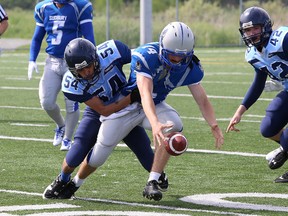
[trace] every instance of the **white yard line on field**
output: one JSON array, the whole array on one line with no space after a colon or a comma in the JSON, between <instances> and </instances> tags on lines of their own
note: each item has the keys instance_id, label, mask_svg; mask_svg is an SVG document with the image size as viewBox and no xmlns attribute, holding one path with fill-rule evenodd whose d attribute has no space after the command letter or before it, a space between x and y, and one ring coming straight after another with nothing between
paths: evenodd
<instances>
[{"instance_id":1,"label":"white yard line on field","mask_svg":"<svg viewBox=\"0 0 288 216\"><path fill-rule=\"evenodd\" d=\"M223 215L232 215L243 216L247 215L251 216L251 214L246 214L230 212L211 210L200 209L190 208L184 208L176 207L161 205L145 204L141 203L120 201L106 199L86 198L78 197L75 199L79 200L93 202L100 202L114 204L143 207L151 209L151 208L158 209L179 211L196 212L200 212ZM157 212L147 212L139 211L140 212L127 211L74 211L69 211L53 212L55 213L50 212L46 213L42 212L38 214L36 213L31 214L31 216L41 215L41 216L45 215L54 216L60 215L64 216L85 215L111 215L116 216L120 215L127 216L165 216L189 216L186 214L174 214L166 212L159 213ZM80 208L79 203L77 205L58 203L57 204L43 205L6 206L0 206L0 212L7 212L11 211L13 212L21 210L34 210L49 209L56 208L54 209L63 208ZM39 193L33 193L22 191L10 190L0 189L0 193L6 193L26 195L35 196L43 196Z\"/></svg>"},{"instance_id":2,"label":"white yard line on field","mask_svg":"<svg viewBox=\"0 0 288 216\"><path fill-rule=\"evenodd\" d=\"M26 87L22 87L4 86L0 86L0 89L7 90L37 90L38 92L38 88ZM208 98L219 99L228 99L239 100L243 100L243 97L233 96L222 96L208 95ZM192 97L191 94L184 94L172 93L168 95L170 96L183 97ZM257 100L262 101L270 101L273 99L269 98L260 98Z\"/></svg>"},{"instance_id":3,"label":"white yard line on field","mask_svg":"<svg viewBox=\"0 0 288 216\"><path fill-rule=\"evenodd\" d=\"M220 154L233 155L251 157L264 157L267 155L254 153L238 152L225 151L215 150L197 149L188 148L187 151L188 152L200 153L213 154ZM0 135L0 139L7 140L14 140L29 141L44 142L48 142L52 143L54 141L51 139L46 139L34 138L20 137L16 137L4 136ZM120 147L127 147L127 145L121 143L116 146ZM4 144L2 141L1 144Z\"/></svg>"}]
</instances>

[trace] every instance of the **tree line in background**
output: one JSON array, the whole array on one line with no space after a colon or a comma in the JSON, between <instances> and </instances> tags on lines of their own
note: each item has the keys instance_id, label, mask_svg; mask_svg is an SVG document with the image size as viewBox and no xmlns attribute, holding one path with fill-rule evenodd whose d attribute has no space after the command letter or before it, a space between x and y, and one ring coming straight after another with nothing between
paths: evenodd
<instances>
[{"instance_id":1,"label":"tree line in background","mask_svg":"<svg viewBox=\"0 0 288 216\"><path fill-rule=\"evenodd\" d=\"M11 9L17 7L28 10L35 8L33 7L41 0L2 0L1 2L2 6L8 9ZM141 0L110 0L110 8L120 10L128 6L134 6L139 7L140 1ZM162 11L172 6L175 6L176 2L176 0L164 0L158 1L160 0L154 1L152 0L152 7L154 12L161 11ZM210 3L218 6L227 7L239 7L239 4L240 0L204 0L205 3ZM281 3L286 6L288 6L288 1L286 0L242 0L243 3L250 2L254 2L260 4L262 4L268 2L277 2ZM106 0L89 0L94 4L92 5L100 10L102 10L106 8ZM190 0L178 0L179 4L183 3Z\"/></svg>"},{"instance_id":2,"label":"tree line in background","mask_svg":"<svg viewBox=\"0 0 288 216\"><path fill-rule=\"evenodd\" d=\"M152 0L153 5L152 26L153 41L159 40L159 35L164 26L177 19L189 25L196 37L196 46L234 46L243 45L239 32L239 18L240 14L239 5L239 0L179 0L177 13L176 14L175 0ZM139 6L140 0L109 0L110 4L110 9L109 20L107 20L106 7L106 0L91 0L94 8L94 16L93 23L96 42L100 43L108 39L116 39L126 43L129 47L134 48L138 46L140 42L140 8ZM6 2L29 5L30 9L24 10L22 8L14 6L7 9L10 25L8 30L3 37L10 38L14 38L31 39L33 35L35 24L33 13L33 8L38 0L0 0L4 7ZM282 3L281 0L249 1L243 0L242 5L243 9L253 6L259 6L267 10L274 22L274 28L284 25L288 26L287 12L288 0ZM109 36L106 35L107 21L109 21ZM230 3L224 6L221 6L224 2Z\"/></svg>"}]
</instances>

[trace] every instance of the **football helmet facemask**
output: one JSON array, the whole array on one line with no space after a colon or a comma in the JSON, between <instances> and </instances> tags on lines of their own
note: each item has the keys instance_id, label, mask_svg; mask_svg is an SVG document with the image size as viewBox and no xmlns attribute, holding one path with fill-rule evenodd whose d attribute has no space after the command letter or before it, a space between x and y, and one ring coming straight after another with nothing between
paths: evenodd
<instances>
[{"instance_id":1,"label":"football helmet facemask","mask_svg":"<svg viewBox=\"0 0 288 216\"><path fill-rule=\"evenodd\" d=\"M273 24L269 15L265 10L259 7L250 7L243 12L240 17L240 21L239 22L240 26L239 30L243 40L248 47L254 46L258 49L265 45L269 39L272 32L272 26ZM261 29L261 33L255 35L246 36L245 31L245 29L250 28L255 26L260 26L262 30ZM256 39L260 36L260 40Z\"/></svg>"},{"instance_id":2,"label":"football helmet facemask","mask_svg":"<svg viewBox=\"0 0 288 216\"><path fill-rule=\"evenodd\" d=\"M185 24L181 22L171 22L163 29L160 35L159 42L160 49L159 52L159 56L162 63L166 69L173 70L179 70L187 68L191 61L194 52L194 48L195 38L193 33L191 29ZM169 61L169 55L181 57L182 59L180 62L176 63Z\"/></svg>"},{"instance_id":3,"label":"football helmet facemask","mask_svg":"<svg viewBox=\"0 0 288 216\"><path fill-rule=\"evenodd\" d=\"M74 76L77 80L81 80L82 78L79 73L79 69L80 70L92 64L94 64L94 72L93 81L100 73L100 64L98 55L96 51L96 47L88 40L83 38L76 38L69 42L65 49L64 56L64 57L69 68L69 69Z\"/></svg>"}]
</instances>

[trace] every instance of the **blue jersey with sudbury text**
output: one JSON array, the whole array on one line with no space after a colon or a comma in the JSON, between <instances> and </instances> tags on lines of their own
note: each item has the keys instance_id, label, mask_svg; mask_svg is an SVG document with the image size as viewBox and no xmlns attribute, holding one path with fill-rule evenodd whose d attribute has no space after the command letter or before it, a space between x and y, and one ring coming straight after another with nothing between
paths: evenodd
<instances>
[{"instance_id":1,"label":"blue jersey with sudbury text","mask_svg":"<svg viewBox=\"0 0 288 216\"><path fill-rule=\"evenodd\" d=\"M84 0L78 0L72 1L65 5L61 8L57 8L53 1L54 0L45 0L45 1L38 3L35 8L34 17L37 25L44 28L47 34L46 40L47 44L46 52L49 54L59 58L63 58L66 46L71 40L82 36L82 35L79 29L81 24L88 22L92 22L93 15L92 14L93 9L90 1Z\"/></svg>"},{"instance_id":2,"label":"blue jersey with sudbury text","mask_svg":"<svg viewBox=\"0 0 288 216\"><path fill-rule=\"evenodd\" d=\"M199 83L202 79L204 75L204 72L199 61L195 55L192 61L186 69L174 71L173 70L168 73L166 69L163 66L159 58L159 43L157 42L146 44L134 50L132 54L131 67L131 71L128 83L129 83L127 89L132 88L136 86L136 73L140 73L144 76L149 77L153 80L153 98L155 105L165 100L168 94L174 89L181 86L187 86L187 85Z\"/></svg>"},{"instance_id":3,"label":"blue jersey with sudbury text","mask_svg":"<svg viewBox=\"0 0 288 216\"><path fill-rule=\"evenodd\" d=\"M255 69L256 73L266 73L273 79L281 81L284 86L286 91L288 90L288 37L287 35L288 31L288 27L284 26L273 31L269 39L267 46L263 48L262 52L257 51L255 47L246 50L245 58Z\"/></svg>"},{"instance_id":4,"label":"blue jersey with sudbury text","mask_svg":"<svg viewBox=\"0 0 288 216\"><path fill-rule=\"evenodd\" d=\"M120 92L127 83L125 75L123 71L123 65L131 62L131 51L126 45L119 41L113 40L109 40L97 46L97 53L99 57L101 71L99 75L95 77L92 81L83 80L77 81L70 71L66 72L63 78L62 85L62 90L67 98L74 101L80 102L84 102L90 99L95 96L99 97L103 101L105 105L112 103L118 100L120 95Z\"/></svg>"}]
</instances>

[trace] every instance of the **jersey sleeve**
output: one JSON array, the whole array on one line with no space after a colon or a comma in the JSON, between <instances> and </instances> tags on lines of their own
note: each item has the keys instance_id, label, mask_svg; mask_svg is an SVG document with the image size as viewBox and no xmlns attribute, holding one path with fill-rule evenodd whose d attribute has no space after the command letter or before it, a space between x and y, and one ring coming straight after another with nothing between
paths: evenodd
<instances>
[{"instance_id":1,"label":"jersey sleeve","mask_svg":"<svg viewBox=\"0 0 288 216\"><path fill-rule=\"evenodd\" d=\"M36 61L38 55L40 51L41 45L44 37L46 33L45 29L42 27L36 25L30 47L30 54L29 61Z\"/></svg>"},{"instance_id":2,"label":"jersey sleeve","mask_svg":"<svg viewBox=\"0 0 288 216\"><path fill-rule=\"evenodd\" d=\"M88 1L87 2L82 8L80 12L80 16L79 19L80 25L81 25L88 22L92 23L93 17L93 10L92 3Z\"/></svg>"},{"instance_id":3,"label":"jersey sleeve","mask_svg":"<svg viewBox=\"0 0 288 216\"><path fill-rule=\"evenodd\" d=\"M128 48L129 47L120 41L119 40L115 40L115 44L117 48L118 49L121 56L120 63L124 65L125 64L127 64L131 62L131 50Z\"/></svg>"},{"instance_id":4,"label":"jersey sleeve","mask_svg":"<svg viewBox=\"0 0 288 216\"><path fill-rule=\"evenodd\" d=\"M0 6L0 22L2 22L4 20L8 20L8 15L7 14L1 5Z\"/></svg>"},{"instance_id":5,"label":"jersey sleeve","mask_svg":"<svg viewBox=\"0 0 288 216\"><path fill-rule=\"evenodd\" d=\"M144 76L152 79L152 70L148 69L151 68L149 67L154 68L154 62L155 58L153 58L153 54L152 52L149 56L147 53L148 52L142 52L142 50L138 50L138 49L132 53L131 68L131 73L138 73ZM157 52L156 55L158 55ZM158 57L157 58L158 60Z\"/></svg>"},{"instance_id":6,"label":"jersey sleeve","mask_svg":"<svg viewBox=\"0 0 288 216\"><path fill-rule=\"evenodd\" d=\"M69 71L65 73L65 74L62 81L62 88L61 86L62 91L66 97L70 100L82 103L85 102L93 97L93 95L89 94L86 90L85 92L85 87L77 80L74 77L71 73L70 71Z\"/></svg>"},{"instance_id":7,"label":"jersey sleeve","mask_svg":"<svg viewBox=\"0 0 288 216\"><path fill-rule=\"evenodd\" d=\"M288 33L286 33L285 37L284 37L282 45L283 49L284 52L288 59Z\"/></svg>"},{"instance_id":8,"label":"jersey sleeve","mask_svg":"<svg viewBox=\"0 0 288 216\"><path fill-rule=\"evenodd\" d=\"M94 34L93 23L92 24L93 18L93 8L91 2L88 2L83 8L81 12L80 10L80 14L81 14L79 19L80 27L80 31L84 37L85 38L91 42L95 45L96 45Z\"/></svg>"}]
</instances>

